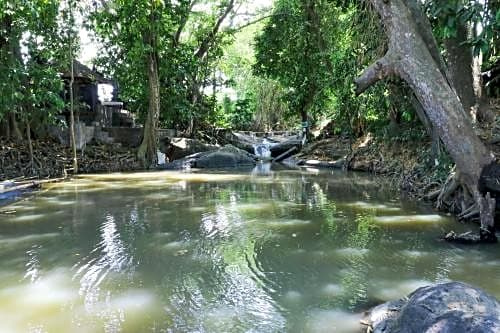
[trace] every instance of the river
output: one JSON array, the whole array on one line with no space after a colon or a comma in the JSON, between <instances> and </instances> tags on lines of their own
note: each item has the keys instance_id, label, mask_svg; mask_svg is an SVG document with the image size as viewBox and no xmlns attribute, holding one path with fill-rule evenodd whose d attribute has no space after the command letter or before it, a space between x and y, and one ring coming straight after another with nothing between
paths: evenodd
<instances>
[{"instance_id":1,"label":"river","mask_svg":"<svg viewBox=\"0 0 500 333\"><path fill-rule=\"evenodd\" d=\"M0 208L0 332L336 332L343 333L358 332L360 313L383 301L402 297L416 288L434 282L457 280L471 283L500 298L500 254L497 246L463 247L439 241L438 237L448 230L462 231L468 228L422 204L403 200L388 180L361 174L312 170L268 170L261 172L169 172L93 175L81 176L71 181L47 186L34 196Z\"/></svg>"}]
</instances>

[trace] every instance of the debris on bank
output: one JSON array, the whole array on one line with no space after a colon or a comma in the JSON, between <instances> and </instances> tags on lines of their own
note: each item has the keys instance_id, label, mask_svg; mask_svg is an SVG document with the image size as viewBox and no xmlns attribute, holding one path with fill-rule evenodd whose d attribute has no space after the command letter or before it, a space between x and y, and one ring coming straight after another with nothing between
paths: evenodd
<instances>
[{"instance_id":1,"label":"debris on bank","mask_svg":"<svg viewBox=\"0 0 500 333\"><path fill-rule=\"evenodd\" d=\"M72 152L71 148L53 141L33 141L33 164L29 154L29 146L25 143L16 143L8 141L0 141L0 181L15 180L58 178L65 177L73 173L72 160ZM142 170L141 166L136 157L135 149L126 148L118 144L110 145L87 145L84 150L78 153L78 159L79 173L113 172Z\"/></svg>"}]
</instances>

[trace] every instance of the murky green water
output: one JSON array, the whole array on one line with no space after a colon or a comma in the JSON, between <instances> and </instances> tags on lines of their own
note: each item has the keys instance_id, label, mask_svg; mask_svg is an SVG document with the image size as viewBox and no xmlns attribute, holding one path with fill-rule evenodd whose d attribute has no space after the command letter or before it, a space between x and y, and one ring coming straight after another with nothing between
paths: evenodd
<instances>
[{"instance_id":1,"label":"murky green water","mask_svg":"<svg viewBox=\"0 0 500 333\"><path fill-rule=\"evenodd\" d=\"M500 254L497 246L459 247L435 240L444 230L461 229L449 219L423 207L401 202L397 193L381 181L357 174L280 171L266 176L222 173L157 173L87 176L71 182L55 185L35 197L0 209L0 225L0 332L357 332L359 313L377 302L401 297L419 286L438 281L461 280L481 287L500 297Z\"/></svg>"}]
</instances>

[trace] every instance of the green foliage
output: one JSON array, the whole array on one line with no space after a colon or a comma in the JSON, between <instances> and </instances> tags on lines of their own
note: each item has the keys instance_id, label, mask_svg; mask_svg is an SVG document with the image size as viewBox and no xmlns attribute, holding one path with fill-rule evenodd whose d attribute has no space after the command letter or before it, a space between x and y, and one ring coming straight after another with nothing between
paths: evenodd
<instances>
[{"instance_id":1,"label":"green foliage","mask_svg":"<svg viewBox=\"0 0 500 333\"><path fill-rule=\"evenodd\" d=\"M31 1L17 0L15 1L0 1L0 70L4 75L5 79L0 82L0 119L8 113L16 114L18 118L24 121L30 121L35 118L38 123L45 124L53 120L53 116L62 109L64 105L60 93L62 89L62 81L60 77L60 71L65 43L64 38L60 37L59 31L60 25L59 18L60 0L41 0Z\"/></svg>"},{"instance_id":2,"label":"green foliage","mask_svg":"<svg viewBox=\"0 0 500 333\"><path fill-rule=\"evenodd\" d=\"M276 2L272 18L266 25L263 32L256 40L256 56L257 62L254 67L255 73L276 80L287 89L286 99L290 104L290 111L305 114L310 111L320 110L324 107L333 78L329 56L329 52L332 48L331 27L335 27L336 18L333 12L334 8L328 2L308 0L304 1L282 0Z\"/></svg>"},{"instance_id":3,"label":"green foliage","mask_svg":"<svg viewBox=\"0 0 500 333\"><path fill-rule=\"evenodd\" d=\"M130 109L144 115L147 109L148 87L146 59L150 46L145 36L153 31L162 34L171 34L172 26L170 19L169 10L163 6L162 2L148 1L128 1L116 0L106 3L104 7L88 8L91 12L86 27L93 30L98 40L102 45L101 53L97 61L98 65L107 73L114 77L119 83L121 98L127 102ZM155 17L156 26L151 26L150 17ZM157 45L161 50L164 40L160 40Z\"/></svg>"},{"instance_id":4,"label":"green foliage","mask_svg":"<svg viewBox=\"0 0 500 333\"><path fill-rule=\"evenodd\" d=\"M239 129L253 129L259 131L277 130L289 128L299 123L298 121L285 121L284 115L288 113L288 104L285 97L286 93L282 86L275 80L255 76L252 68L256 62L254 42L255 36L261 32L264 26L263 21L253 24L238 32L234 36L234 41L225 47L223 56L216 67L228 78L223 84L234 92L235 104L238 104L242 115L234 118L235 123L231 123L230 119L226 117L226 125L222 127L229 127ZM221 98L221 102L225 101Z\"/></svg>"},{"instance_id":5,"label":"green foliage","mask_svg":"<svg viewBox=\"0 0 500 333\"><path fill-rule=\"evenodd\" d=\"M426 0L424 4L428 15L433 24L435 33L437 37L443 39L456 37L458 23L470 27L474 31L470 35L468 42L473 48L475 55L477 55L481 52L487 61L496 61L498 54L498 42L500 38L500 4L493 1L492 2L475 0L471 1L467 0Z\"/></svg>"},{"instance_id":6,"label":"green foliage","mask_svg":"<svg viewBox=\"0 0 500 333\"><path fill-rule=\"evenodd\" d=\"M196 11L191 7L192 1L182 0L177 2L144 0L138 1L112 0L105 7L89 8L88 27L94 31L103 48L97 64L107 73L119 82L121 98L126 102L129 109L144 117L148 104L148 78L145 58L152 48L145 37L149 35L155 35L154 51L159 63L159 71L161 106L160 120L163 126L185 129L192 118L201 123L208 122L214 111L214 100L201 92L211 84L210 79L214 71L214 64L222 55L222 48L228 41L227 34L213 34L214 25L227 5L227 1L209 1L205 3L211 10ZM197 53L202 47L206 47L206 53Z\"/></svg>"},{"instance_id":7,"label":"green foliage","mask_svg":"<svg viewBox=\"0 0 500 333\"><path fill-rule=\"evenodd\" d=\"M413 110L393 84L381 82L359 97L355 95L354 82L359 73L385 52L385 47L379 19L372 11L363 4L339 1L301 0L278 0L273 15L256 41L257 55L257 63L254 68L256 74L277 80L287 92L285 98L290 104L289 115L296 115L307 112L309 120L314 124L327 119L333 120L334 132L352 132L357 135L369 131L382 129L388 124L390 112L397 113L397 118L403 120L413 120Z\"/></svg>"}]
</instances>

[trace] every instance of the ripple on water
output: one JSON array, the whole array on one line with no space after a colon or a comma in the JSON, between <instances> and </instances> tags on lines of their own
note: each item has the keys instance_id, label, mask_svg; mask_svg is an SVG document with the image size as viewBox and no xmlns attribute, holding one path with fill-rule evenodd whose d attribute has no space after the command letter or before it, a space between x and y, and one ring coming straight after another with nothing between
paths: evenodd
<instances>
[{"instance_id":1,"label":"ripple on water","mask_svg":"<svg viewBox=\"0 0 500 333\"><path fill-rule=\"evenodd\" d=\"M431 253L427 251L411 250L404 250L400 252L400 255L405 258L409 258L416 259L427 257L431 255Z\"/></svg>"}]
</instances>

